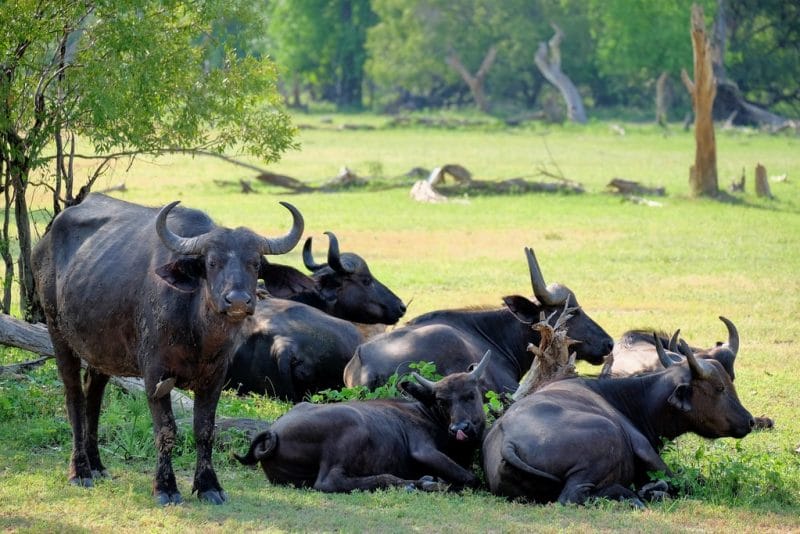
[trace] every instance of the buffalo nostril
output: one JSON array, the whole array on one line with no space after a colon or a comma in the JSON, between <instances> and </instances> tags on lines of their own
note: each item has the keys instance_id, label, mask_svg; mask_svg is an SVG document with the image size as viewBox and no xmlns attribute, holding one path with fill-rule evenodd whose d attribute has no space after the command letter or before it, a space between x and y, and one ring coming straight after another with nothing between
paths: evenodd
<instances>
[{"instance_id":1,"label":"buffalo nostril","mask_svg":"<svg viewBox=\"0 0 800 534\"><path fill-rule=\"evenodd\" d=\"M465 430L468 426L469 425L465 422L460 422L462 423L452 424L450 427L450 431L453 432L461 431Z\"/></svg>"},{"instance_id":2,"label":"buffalo nostril","mask_svg":"<svg viewBox=\"0 0 800 534\"><path fill-rule=\"evenodd\" d=\"M236 304L241 305L248 305L251 303L252 299L248 293L239 291L234 291L225 295L225 300L226 304L232 305Z\"/></svg>"}]
</instances>

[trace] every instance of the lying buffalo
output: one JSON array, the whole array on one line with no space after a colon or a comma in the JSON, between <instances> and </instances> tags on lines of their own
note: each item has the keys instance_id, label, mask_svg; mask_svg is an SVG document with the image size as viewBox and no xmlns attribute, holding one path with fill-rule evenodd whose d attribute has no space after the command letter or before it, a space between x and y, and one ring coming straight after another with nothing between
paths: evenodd
<instances>
[{"instance_id":1,"label":"lying buffalo","mask_svg":"<svg viewBox=\"0 0 800 534\"><path fill-rule=\"evenodd\" d=\"M648 481L648 472L671 472L659 456L663 438L672 439L686 432L693 432L708 438L743 437L753 429L754 419L740 403L729 375L717 361L698 359L689 350L684 363L675 363L657 343L658 354L667 368L661 372L635 377L600 380L575 378L552 382L514 404L494 423L483 444L483 466L491 492L511 498L523 498L540 502L583 503L591 497L629 499L639 505L638 495L628 488L632 484L638 487Z\"/></svg>"},{"instance_id":2,"label":"lying buffalo","mask_svg":"<svg viewBox=\"0 0 800 534\"><path fill-rule=\"evenodd\" d=\"M220 504L227 499L211 463L215 412L236 335L245 318L255 311L257 281L266 262L262 255L287 253L298 243L303 231L303 218L293 206L283 203L295 219L291 231L283 237L266 239L244 228L230 229L216 226L203 212L168 205L159 211L92 193L79 205L65 209L55 218L50 229L34 248L32 259L38 296L43 306L60 376L64 383L68 414L73 433L73 448L68 477L72 484L91 486L93 477L107 475L98 450L98 423L103 393L110 376L142 376L152 416L158 458L153 491L159 504L182 502L170 459L177 432L168 392L173 386L194 390L194 429L197 451L193 488L201 499ZM80 377L81 358L88 364L83 384Z\"/></svg>"},{"instance_id":3,"label":"lying buffalo","mask_svg":"<svg viewBox=\"0 0 800 534\"><path fill-rule=\"evenodd\" d=\"M373 276L365 260L359 255L352 253L340 253L337 237L331 232L326 232L329 239L327 262L323 264L316 263L311 252L311 237L306 240L303 251L304 264L313 273L310 277L291 267L270 263L265 288L270 295L303 303L321 310L329 315L350 321L367 324L394 324L404 315L406 308L401 299Z\"/></svg>"},{"instance_id":4,"label":"lying buffalo","mask_svg":"<svg viewBox=\"0 0 800 534\"><path fill-rule=\"evenodd\" d=\"M661 334L656 337L642 330L632 330L625 333L615 344L609 364L604 367L601 376L606 377L620 377L637 375L657 371L664 369L656 350L656 343L674 353L678 351L676 343L679 330L669 339L665 335ZM734 361L737 355L739 347L739 334L734 324L727 318L720 316L719 318L726 326L728 333L728 341L724 343L718 342L715 346L705 350L695 347L691 347L696 357L718 360L734 380Z\"/></svg>"},{"instance_id":5,"label":"lying buffalo","mask_svg":"<svg viewBox=\"0 0 800 534\"><path fill-rule=\"evenodd\" d=\"M364 341L361 330L348 321L367 323L394 323L405 313L405 306L399 298L372 275L364 259L354 253L340 253L337 239L333 233L327 232L330 242L326 264L316 264L311 253L311 238L307 239L303 250L304 264L314 273L311 279L287 266L272 266L271 291L290 299L268 297L259 301L254 315L248 319L242 330L243 339L228 370L227 385L241 394L252 393L264 394L297 402L308 394L328 388L343 387L343 371L357 346Z\"/></svg>"},{"instance_id":6,"label":"lying buffalo","mask_svg":"<svg viewBox=\"0 0 800 534\"><path fill-rule=\"evenodd\" d=\"M400 386L416 400L387 399L320 405L301 403L277 420L270 429L255 437L246 456L235 456L242 464L253 465L259 462L269 480L274 483L308 486L327 492L344 492L410 485L427 489L429 476L441 477L446 483L461 486L477 486L477 477L467 468L480 442L486 424L478 381L490 361L489 352L472 371L452 374L437 382L431 382L415 374L418 383L405 382Z\"/></svg>"},{"instance_id":7,"label":"lying buffalo","mask_svg":"<svg viewBox=\"0 0 800 534\"><path fill-rule=\"evenodd\" d=\"M559 283L546 286L532 249L525 248L535 300L520 296L504 297L505 308L494 310L453 310L435 311L414 319L405 326L374 338L359 347L345 369L344 380L347 386L362 385L373 388L384 384L393 373L407 374L411 363L423 360L435 362L437 372L446 375L463 369L479 360L482 354L491 348L494 356L481 384L483 391L514 392L520 379L532 364L532 354L526 350L529 343L539 345L540 334L530 326L539 321L541 312L549 316L556 311L563 311L565 304L576 309L567 323L568 335L579 342L574 346L578 358L597 365L613 349L613 339L581 309L573 292Z\"/></svg>"},{"instance_id":8,"label":"lying buffalo","mask_svg":"<svg viewBox=\"0 0 800 534\"><path fill-rule=\"evenodd\" d=\"M357 327L347 321L333 317L311 306L283 299L268 298L258 302L254 315L248 319L242 328L242 343L237 347L232 361L228 368L226 386L241 394L252 393L265 394L272 397L298 402L309 394L328 388L342 388L342 372L357 346L364 341Z\"/></svg>"}]
</instances>

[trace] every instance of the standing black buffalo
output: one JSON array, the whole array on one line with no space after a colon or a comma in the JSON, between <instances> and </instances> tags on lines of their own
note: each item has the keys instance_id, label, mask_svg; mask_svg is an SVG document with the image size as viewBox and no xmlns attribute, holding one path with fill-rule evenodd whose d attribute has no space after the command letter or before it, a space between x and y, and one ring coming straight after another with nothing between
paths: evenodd
<instances>
[{"instance_id":1,"label":"standing black buffalo","mask_svg":"<svg viewBox=\"0 0 800 534\"><path fill-rule=\"evenodd\" d=\"M365 260L355 253L340 253L337 237L331 232L325 232L329 239L327 263L319 264L314 261L311 251L311 237L306 240L303 251L304 264L312 273L311 278L291 267L277 264L270 264L267 271L266 288L270 295L307 304L335 317L359 323L370 324L394 324L404 315L406 308L402 300L372 275Z\"/></svg>"},{"instance_id":2,"label":"standing black buffalo","mask_svg":"<svg viewBox=\"0 0 800 534\"><path fill-rule=\"evenodd\" d=\"M452 374L437 382L431 382L415 374L418 383L405 382L400 385L417 400L387 399L320 405L301 403L277 420L270 429L256 436L245 456L235 456L242 463L250 466L259 462L270 482L312 487L324 492L344 492L410 485L427 488L425 476L435 475L456 486L476 486L478 478L467 468L480 442L485 426L485 416L478 386L479 378L489 362L489 352L472 371Z\"/></svg>"},{"instance_id":3,"label":"standing black buffalo","mask_svg":"<svg viewBox=\"0 0 800 534\"><path fill-rule=\"evenodd\" d=\"M343 387L343 371L357 346L364 341L362 332L350 322L394 324L403 314L406 307L399 298L372 275L365 261L354 253L339 253L338 241L333 233L327 232L330 241L327 264L316 264L311 253L311 238L307 238L303 252L305 266L314 272L312 279L289 267L274 265L270 268L275 277L270 279L269 290L286 298L268 297L258 302L255 313L242 328L242 341L228 370L227 385L241 394L250 393L265 394L297 402L310 393L329 388Z\"/></svg>"},{"instance_id":4,"label":"standing black buffalo","mask_svg":"<svg viewBox=\"0 0 800 534\"><path fill-rule=\"evenodd\" d=\"M168 393L173 385L195 391L194 430L197 447L197 461L193 486L199 498L219 504L227 499L210 461L216 405L222 388L234 338L244 318L253 313L256 300L256 282L266 261L261 255L286 253L296 245L303 231L303 218L293 206L283 203L295 219L290 233L280 238L266 239L244 228L230 229L216 226L203 212L166 205L161 211L94 194L80 204L62 211L32 253L38 294L44 309L66 398L73 435L73 451L68 475L71 483L91 487L93 477L107 474L98 451L97 430L103 392L110 375L143 377L153 422L158 455L154 485L155 500L162 504L182 502L170 460L176 436L176 427ZM82 389L80 377L81 358L88 364Z\"/></svg>"},{"instance_id":5,"label":"standing black buffalo","mask_svg":"<svg viewBox=\"0 0 800 534\"><path fill-rule=\"evenodd\" d=\"M745 437L754 426L753 417L740 403L729 375L716 360L697 359L689 350L684 363L673 363L659 343L658 352L666 369L661 372L635 377L601 380L574 378L552 382L514 404L494 424L483 442L483 466L490 489L494 493L512 498L524 498L541 502L582 503L592 497L629 499L640 505L636 494L628 488L631 484L640 486L648 480L647 472L660 471L669 474L669 469L659 456L663 438L672 439L686 432L693 432L708 438L727 437Z\"/></svg>"},{"instance_id":6,"label":"standing black buffalo","mask_svg":"<svg viewBox=\"0 0 800 534\"><path fill-rule=\"evenodd\" d=\"M641 330L633 330L627 332L615 343L610 364L605 365L600 377L620 377L637 375L657 371L664 369L656 350L656 342L673 353L679 351L676 342L679 330L669 340L663 333L656 337ZM720 316L719 318L726 326L728 333L728 341L724 343L719 342L713 347L705 350L694 347L690 347L696 357L718 360L734 381L734 362L738 352L739 344L739 334L734 324L727 318Z\"/></svg>"},{"instance_id":7,"label":"standing black buffalo","mask_svg":"<svg viewBox=\"0 0 800 534\"><path fill-rule=\"evenodd\" d=\"M479 360L489 348L495 354L482 382L482 391L515 392L520 379L531 366L533 355L526 350L529 343L539 345L540 335L530 326L540 320L540 313L544 312L548 317L555 311L561 311L567 305L576 309L567 324L569 336L579 342L575 346L578 358L597 364L613 349L613 339L581 309L573 292L559 283L546 286L532 249L525 248L527 257L535 301L522 296L508 296L503 299L506 307L496 310L451 310L435 311L416 318L403 327L374 338L359 347L345 369L344 380L347 386L362 385L372 388L382 385L394 373L408 373L410 363L423 360L435 362L437 372L446 375L463 369Z\"/></svg>"}]
</instances>

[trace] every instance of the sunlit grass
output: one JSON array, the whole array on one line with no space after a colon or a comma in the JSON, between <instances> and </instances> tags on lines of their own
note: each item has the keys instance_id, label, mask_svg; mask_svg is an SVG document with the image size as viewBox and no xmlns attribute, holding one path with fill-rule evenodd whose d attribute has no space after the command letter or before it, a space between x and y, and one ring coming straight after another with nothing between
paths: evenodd
<instances>
[{"instance_id":1,"label":"sunlit grass","mask_svg":"<svg viewBox=\"0 0 800 534\"><path fill-rule=\"evenodd\" d=\"M394 491L336 496L268 485L260 471L244 469L231 460L231 449L218 446L213 460L232 503L222 507L201 506L192 497L180 508L157 509L149 496L154 459L151 454L125 454L116 440L148 441L148 425L133 424L133 413L147 409L144 401L108 392L104 430L107 462L116 479L86 491L65 485L70 438L60 385L52 362L24 378L0 377L0 528L42 531L180 530L185 531L370 531L427 530L503 531L624 530L675 532L688 530L800 530L800 457L792 450L800 444L797 367L800 363L800 138L739 132L717 132L720 188L746 170L748 190L733 203L688 198L687 176L695 148L691 135L674 126L666 137L656 126L625 124L626 136L613 133L606 122L583 127L536 126L509 130L493 124L461 129L383 128L385 117L333 116L330 124L317 115L297 118L318 128L301 130L302 149L269 169L319 185L346 165L362 176L378 169L387 183L413 167L460 163L480 179L541 178L537 171L557 169L588 188L585 195L472 196L459 203L424 205L410 200L407 186L379 191L296 195L254 182L258 194L242 195L235 186L219 186L214 180L253 179L253 172L212 158L177 156L137 160L127 174L122 164L98 183L98 189L125 181L128 191L114 196L154 206L179 198L188 206L203 209L223 225L245 225L268 236L286 232L291 219L278 200L293 202L303 212L316 255L324 258L327 241L322 231L334 230L343 249L365 256L374 274L409 303L409 318L434 309L475 305L500 306L502 295L532 293L522 247L534 247L546 280L571 286L584 308L616 338L628 328L681 329L689 341L707 347L726 336L719 314L734 320L742 336L736 383L741 401L756 415L774 417L776 429L714 444L690 435L680 439L669 461L700 470L713 481L695 497L655 504L642 513L613 502L583 508L513 504L479 491L462 495L420 495ZM668 188L660 209L631 204L604 192L606 183L616 176ZM259 398L224 395L219 414L273 420L288 406ZM771 182L774 200L757 199L753 192L753 167L760 161L771 175L789 174L785 182ZM188 498L195 455L189 437L176 458L180 488ZM299 249L274 260L302 268ZM8 364L28 357L24 353L4 349L0 360ZM336 130L343 123L369 123L379 130ZM751 485L753 477L764 484L732 494L738 479ZM240 453L242 441L231 441Z\"/></svg>"}]
</instances>

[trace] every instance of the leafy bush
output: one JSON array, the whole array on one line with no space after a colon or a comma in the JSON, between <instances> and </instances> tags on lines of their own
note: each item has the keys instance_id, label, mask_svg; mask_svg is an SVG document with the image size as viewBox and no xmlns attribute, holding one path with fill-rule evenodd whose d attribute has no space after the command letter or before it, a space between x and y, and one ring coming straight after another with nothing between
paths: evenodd
<instances>
[{"instance_id":1,"label":"leafy bush","mask_svg":"<svg viewBox=\"0 0 800 534\"><path fill-rule=\"evenodd\" d=\"M414 379L410 373L401 375L395 373L388 378L387 383L372 390L364 386L346 387L338 390L326 389L310 396L310 402L319 404L324 403L349 401L354 400L365 400L383 398L396 398L402 396L402 392L399 388L399 384ZM438 380L442 378L436 371L434 362L422 362L410 363L409 367L423 377L432 380Z\"/></svg>"}]
</instances>

